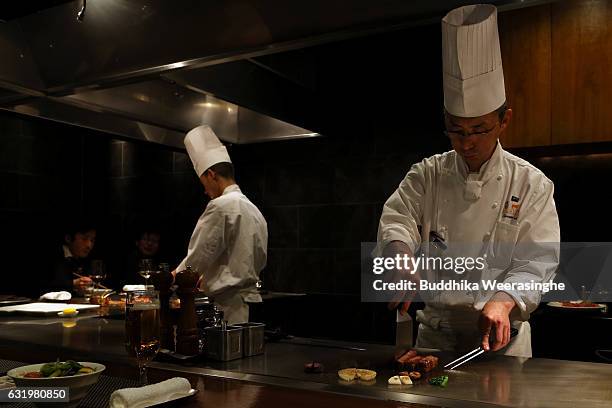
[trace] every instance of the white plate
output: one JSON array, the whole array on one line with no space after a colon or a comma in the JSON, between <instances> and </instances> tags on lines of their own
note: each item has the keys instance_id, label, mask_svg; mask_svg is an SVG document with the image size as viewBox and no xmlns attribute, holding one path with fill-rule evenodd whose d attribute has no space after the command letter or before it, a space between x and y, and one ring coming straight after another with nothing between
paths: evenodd
<instances>
[{"instance_id":1,"label":"white plate","mask_svg":"<svg viewBox=\"0 0 612 408\"><path fill-rule=\"evenodd\" d=\"M592 306L567 306L565 305L561 302L553 301L555 302L548 302L547 305L556 308L564 309L569 310L589 310L589 311L602 309L606 308L606 305L602 304L595 304ZM571 302L577 305L582 302L580 301L571 301Z\"/></svg>"},{"instance_id":2,"label":"white plate","mask_svg":"<svg viewBox=\"0 0 612 408\"><path fill-rule=\"evenodd\" d=\"M34 315L44 315L55 314L69 308L73 308L79 310L99 308L99 305L74 304L62 303L52 303L36 302L26 304L10 306L0 307L0 312L11 313L18 313Z\"/></svg>"}]
</instances>

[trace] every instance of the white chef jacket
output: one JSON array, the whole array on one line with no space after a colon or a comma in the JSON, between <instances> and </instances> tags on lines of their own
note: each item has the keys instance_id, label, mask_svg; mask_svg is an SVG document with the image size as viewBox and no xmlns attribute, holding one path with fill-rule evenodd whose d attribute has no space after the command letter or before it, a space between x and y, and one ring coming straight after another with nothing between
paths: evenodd
<instances>
[{"instance_id":1,"label":"white chef jacket","mask_svg":"<svg viewBox=\"0 0 612 408\"><path fill-rule=\"evenodd\" d=\"M483 165L478 173L470 173L464 159L454 151L432 156L412 166L398 188L385 203L379 225L377 250L378 254L392 241L404 241L415 255L418 248L429 248L430 232L435 232L448 243L455 242L466 243L473 252L464 256L483 256L487 261L487 266L481 273L481 279L495 279L499 282L512 282L547 281L553 277L559 262L559 246L560 236L558 218L553 197L553 183L539 170L527 162L503 150L499 141L492 157ZM416 314L420 323L417 346L448 349L466 348L479 341L477 325L480 311L494 293L482 291L447 298L443 295L427 303L425 309ZM519 334L504 351L509 355L531 357L530 329L527 319L540 302L541 292L508 291L515 301L521 314L511 324L519 330Z\"/></svg>"},{"instance_id":2,"label":"white chef jacket","mask_svg":"<svg viewBox=\"0 0 612 408\"><path fill-rule=\"evenodd\" d=\"M230 324L248 322L248 307L245 302L261 302L261 297L255 288L260 272L266 264L268 235L266 222L260 211L241 191L237 184L224 188L222 195L210 201L197 223L190 240L186 258L177 266L177 271L185 270L187 266L191 266L193 270L202 275L201 288L207 295L211 296L224 312L224 317Z\"/></svg>"}]
</instances>

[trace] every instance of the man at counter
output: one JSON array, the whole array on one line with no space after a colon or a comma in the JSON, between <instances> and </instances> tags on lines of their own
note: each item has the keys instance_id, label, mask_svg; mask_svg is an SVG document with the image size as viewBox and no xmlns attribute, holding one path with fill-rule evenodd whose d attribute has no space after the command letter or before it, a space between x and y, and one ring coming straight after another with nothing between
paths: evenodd
<instances>
[{"instance_id":1,"label":"man at counter","mask_svg":"<svg viewBox=\"0 0 612 408\"><path fill-rule=\"evenodd\" d=\"M442 19L444 111L445 125L453 150L430 157L414 165L384 206L379 225L377 251L385 256L407 255L411 257L421 250L445 248L452 243L465 244L466 248L477 248L474 255L483 255L488 262L480 278L509 282L549 281L558 267L560 238L558 218L553 197L553 183L539 170L527 162L503 150L499 140L506 130L512 117L512 110L507 108L497 25L497 9L491 5L474 5L454 9ZM416 313L419 326L416 346L461 351L472 349L480 344L486 350L490 349L490 337L494 337L493 352L502 349L508 355L531 357L531 331L527 320L540 301L541 293L532 291L481 291L451 295L452 299L443 293ZM407 297L400 307L404 314L410 303ZM515 339L510 338L510 326L519 330ZM416 277L405 270L394 274ZM391 302L390 307L396 307L401 302Z\"/></svg>"},{"instance_id":2,"label":"man at counter","mask_svg":"<svg viewBox=\"0 0 612 408\"><path fill-rule=\"evenodd\" d=\"M51 257L54 261L51 269L53 274L47 288L49 290L64 290L72 292L78 292L84 287L92 284L92 280L86 276L82 276L87 266L87 259L95 244L96 238L96 228L91 221L85 220L77 220L64 228L63 244L57 254Z\"/></svg>"},{"instance_id":3,"label":"man at counter","mask_svg":"<svg viewBox=\"0 0 612 408\"><path fill-rule=\"evenodd\" d=\"M211 199L197 223L190 240L187 255L174 272L184 271L190 265L193 270L201 275L200 287L207 295L211 296L224 313L224 318L231 324L248 322L249 314L248 303L262 302L256 287L260 272L266 264L268 235L266 222L260 211L241 191L234 178L234 169L227 150L208 126L199 126L188 133L184 141L187 151L206 193Z\"/></svg>"}]
</instances>

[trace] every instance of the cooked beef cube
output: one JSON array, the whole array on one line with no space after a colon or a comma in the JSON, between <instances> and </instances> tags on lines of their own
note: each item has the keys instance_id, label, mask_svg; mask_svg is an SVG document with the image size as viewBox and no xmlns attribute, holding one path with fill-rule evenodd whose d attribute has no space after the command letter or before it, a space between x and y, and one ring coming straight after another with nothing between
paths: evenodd
<instances>
[{"instance_id":1,"label":"cooked beef cube","mask_svg":"<svg viewBox=\"0 0 612 408\"><path fill-rule=\"evenodd\" d=\"M417 363L417 369L422 372L429 372L438 366L438 357L432 356L433 355L429 355L424 357Z\"/></svg>"}]
</instances>

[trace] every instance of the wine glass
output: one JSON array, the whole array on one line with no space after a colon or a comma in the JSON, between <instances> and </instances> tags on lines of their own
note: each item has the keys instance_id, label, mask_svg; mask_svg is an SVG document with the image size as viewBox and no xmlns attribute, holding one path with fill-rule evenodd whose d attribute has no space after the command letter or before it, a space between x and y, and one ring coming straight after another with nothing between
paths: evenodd
<instances>
[{"instance_id":1,"label":"wine glass","mask_svg":"<svg viewBox=\"0 0 612 408\"><path fill-rule=\"evenodd\" d=\"M139 265L139 273L145 280L145 288L149 287L148 286L148 281L152 273L153 274L155 270L154 263L152 259L141 259Z\"/></svg>"},{"instance_id":2,"label":"wine glass","mask_svg":"<svg viewBox=\"0 0 612 408\"><path fill-rule=\"evenodd\" d=\"M136 358L139 370L139 377L140 385L143 386L148 382L147 377L146 366L155 356L160 348L160 304L158 292L148 289L148 290L128 292L126 299L126 318L125 322L126 334L125 346L129 355Z\"/></svg>"},{"instance_id":3,"label":"wine glass","mask_svg":"<svg viewBox=\"0 0 612 408\"><path fill-rule=\"evenodd\" d=\"M94 283L94 287L96 286L100 287L100 283L106 278L106 272L104 262L101 260L93 260L91 263L91 269L90 278Z\"/></svg>"}]
</instances>

